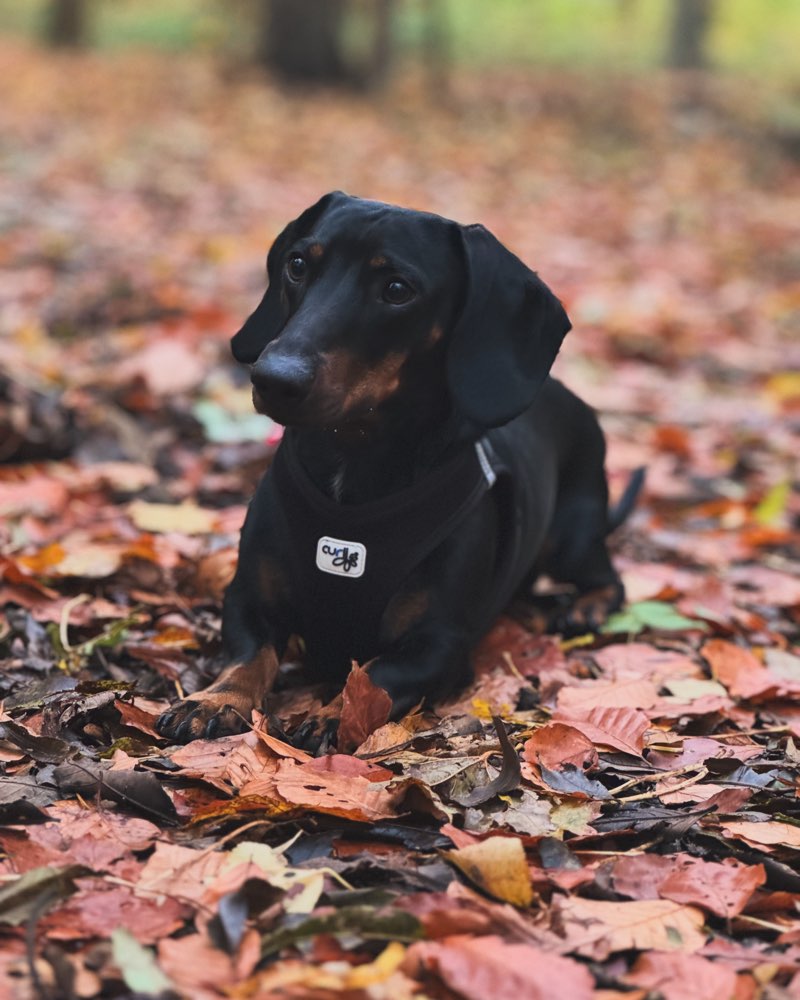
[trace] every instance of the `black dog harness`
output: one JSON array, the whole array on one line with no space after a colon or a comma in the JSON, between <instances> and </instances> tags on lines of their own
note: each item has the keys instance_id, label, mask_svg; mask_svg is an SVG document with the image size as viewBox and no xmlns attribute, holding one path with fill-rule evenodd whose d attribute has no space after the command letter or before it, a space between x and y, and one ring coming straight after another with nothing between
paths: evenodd
<instances>
[{"instance_id":1,"label":"black dog harness","mask_svg":"<svg viewBox=\"0 0 800 1000\"><path fill-rule=\"evenodd\" d=\"M364 663L378 652L379 629L384 610L404 580L453 530L495 484L501 469L486 441L465 447L459 454L411 486L386 497L362 504L342 505L330 499L313 484L299 462L290 436L286 436L277 452L269 474L273 488L273 514L286 548L286 566L301 618L298 631L306 638L308 659L331 668L348 669L352 658Z\"/></svg>"}]
</instances>

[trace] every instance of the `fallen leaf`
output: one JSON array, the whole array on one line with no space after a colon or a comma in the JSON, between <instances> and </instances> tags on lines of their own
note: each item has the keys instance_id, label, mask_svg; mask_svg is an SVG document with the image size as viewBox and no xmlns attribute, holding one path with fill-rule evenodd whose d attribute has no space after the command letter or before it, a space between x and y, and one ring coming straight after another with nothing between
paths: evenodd
<instances>
[{"instance_id":1,"label":"fallen leaf","mask_svg":"<svg viewBox=\"0 0 800 1000\"><path fill-rule=\"evenodd\" d=\"M713 962L698 955L651 952L638 957L631 971L622 977L625 982L637 986L641 986L667 1000L685 1000L690 997L694 1000L732 1000L740 995L737 991L737 977L734 969L721 962Z\"/></svg>"},{"instance_id":2,"label":"fallen leaf","mask_svg":"<svg viewBox=\"0 0 800 1000\"><path fill-rule=\"evenodd\" d=\"M610 902L570 897L559 901L555 904L569 948L582 956L602 961L613 953L633 948L643 950L695 952L705 944L706 936L702 931L704 917L701 910L662 899L625 902Z\"/></svg>"},{"instance_id":3,"label":"fallen leaf","mask_svg":"<svg viewBox=\"0 0 800 1000\"><path fill-rule=\"evenodd\" d=\"M590 770L597 766L598 758L597 752L591 740L575 727L559 722L551 722L540 728L525 743L523 749L523 757L532 764L540 765L552 770L562 767L568 763L579 769Z\"/></svg>"},{"instance_id":4,"label":"fallen leaf","mask_svg":"<svg viewBox=\"0 0 800 1000\"><path fill-rule=\"evenodd\" d=\"M659 887L659 895L664 898L701 907L725 919L729 919L742 912L756 889L765 883L766 876L763 864L747 865L728 857L720 864L696 858L680 858Z\"/></svg>"},{"instance_id":5,"label":"fallen leaf","mask_svg":"<svg viewBox=\"0 0 800 1000\"><path fill-rule=\"evenodd\" d=\"M760 846L767 849L777 846L800 849L800 827L784 822L772 820L761 822L733 821L726 821L720 824L722 831L725 835L743 840L750 844Z\"/></svg>"},{"instance_id":6,"label":"fallen leaf","mask_svg":"<svg viewBox=\"0 0 800 1000\"><path fill-rule=\"evenodd\" d=\"M476 844L447 852L446 856L474 883L493 897L522 907L529 906L533 899L533 892L524 850L521 841L517 838L494 836Z\"/></svg>"},{"instance_id":7,"label":"fallen leaf","mask_svg":"<svg viewBox=\"0 0 800 1000\"><path fill-rule=\"evenodd\" d=\"M701 653L709 663L713 674L733 696L747 699L774 693L777 686L777 680L773 678L763 663L756 658L753 653L725 640L713 639L702 646Z\"/></svg>"},{"instance_id":8,"label":"fallen leaf","mask_svg":"<svg viewBox=\"0 0 800 1000\"><path fill-rule=\"evenodd\" d=\"M627 707L595 707L590 709L581 717L567 714L566 710L560 710L555 714L556 719L564 717L572 727L581 733L595 746L610 747L635 756L641 756L644 746L644 736L650 725L649 716L635 708Z\"/></svg>"},{"instance_id":9,"label":"fallen leaf","mask_svg":"<svg viewBox=\"0 0 800 1000\"><path fill-rule=\"evenodd\" d=\"M373 683L368 674L368 670L353 663L342 693L342 709L338 731L338 746L342 751L347 752L354 749L364 742L372 733L387 722L392 709L392 700L387 692Z\"/></svg>"},{"instance_id":10,"label":"fallen leaf","mask_svg":"<svg viewBox=\"0 0 800 1000\"><path fill-rule=\"evenodd\" d=\"M485 935L480 937L462 936L447 937L439 941L414 943L409 949L406 964L410 971L418 964L442 980L448 988L467 1000L485 1000L490 997L514 997L526 1000L550 1000L556 983L559 1000L590 1000L594 996L592 978L587 969L576 961L520 943L509 943L494 935Z\"/></svg>"},{"instance_id":11,"label":"fallen leaf","mask_svg":"<svg viewBox=\"0 0 800 1000\"><path fill-rule=\"evenodd\" d=\"M162 533L178 532L189 535L210 533L216 530L218 515L216 511L203 508L192 502L186 501L180 504L153 503L142 500L136 500L128 505L128 513L133 523L143 531Z\"/></svg>"}]
</instances>

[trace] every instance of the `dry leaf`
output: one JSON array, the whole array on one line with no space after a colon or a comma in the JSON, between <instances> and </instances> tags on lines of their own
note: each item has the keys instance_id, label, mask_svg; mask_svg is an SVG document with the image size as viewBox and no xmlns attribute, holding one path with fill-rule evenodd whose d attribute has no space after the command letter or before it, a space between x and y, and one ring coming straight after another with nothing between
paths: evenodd
<instances>
[{"instance_id":1,"label":"dry leaf","mask_svg":"<svg viewBox=\"0 0 800 1000\"><path fill-rule=\"evenodd\" d=\"M610 902L572 897L557 902L556 906L570 950L585 957L602 961L612 953L632 949L643 950L696 952L704 945L707 936L702 931L704 916L699 909L660 899L625 902Z\"/></svg>"},{"instance_id":2,"label":"dry leaf","mask_svg":"<svg viewBox=\"0 0 800 1000\"><path fill-rule=\"evenodd\" d=\"M438 941L413 944L409 949L406 967L413 969L412 963L419 963L423 968L436 975L452 990L466 1000L482 1000L505 997L529 1000L551 1000L556 989L559 1000L589 1000L593 997L592 978L587 969L576 961L535 948L527 944L509 943L494 935L475 937L458 935Z\"/></svg>"},{"instance_id":3,"label":"dry leaf","mask_svg":"<svg viewBox=\"0 0 800 1000\"><path fill-rule=\"evenodd\" d=\"M533 893L529 871L522 843L518 838L494 836L476 844L447 852L446 856L475 884L494 897L521 907L529 906L533 900Z\"/></svg>"}]
</instances>

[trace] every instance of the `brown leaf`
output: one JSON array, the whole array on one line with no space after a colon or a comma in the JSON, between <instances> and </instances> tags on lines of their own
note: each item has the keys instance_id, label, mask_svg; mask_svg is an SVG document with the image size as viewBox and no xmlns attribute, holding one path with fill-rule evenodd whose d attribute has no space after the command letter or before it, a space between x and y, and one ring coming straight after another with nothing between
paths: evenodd
<instances>
[{"instance_id":1,"label":"brown leaf","mask_svg":"<svg viewBox=\"0 0 800 1000\"><path fill-rule=\"evenodd\" d=\"M628 678L622 681L611 682L601 681L586 681L572 687L564 687L559 692L556 703L559 718L565 720L585 718L593 708L618 708L647 709L658 702L658 691L656 685L648 680L636 678Z\"/></svg>"},{"instance_id":2,"label":"brown leaf","mask_svg":"<svg viewBox=\"0 0 800 1000\"><path fill-rule=\"evenodd\" d=\"M623 857L615 862L612 872L614 886L617 891L638 900L660 898L701 907L723 918L728 919L742 912L756 889L765 883L766 877L763 865L747 865L729 858L720 863L707 861L684 854L668 856L646 855Z\"/></svg>"},{"instance_id":3,"label":"brown leaf","mask_svg":"<svg viewBox=\"0 0 800 1000\"><path fill-rule=\"evenodd\" d=\"M598 758L597 752L591 740L576 728L561 722L550 722L536 731L524 744L523 755L530 763L553 770L562 768L567 763L582 770L592 770L597 766Z\"/></svg>"},{"instance_id":4,"label":"brown leaf","mask_svg":"<svg viewBox=\"0 0 800 1000\"><path fill-rule=\"evenodd\" d=\"M106 939L111 928L124 927L143 944L152 944L180 929L190 914L190 908L172 898L150 899L138 897L133 888L125 886L107 886L95 879L89 887L82 890L42 921L42 931L53 940L73 941L81 939Z\"/></svg>"},{"instance_id":5,"label":"brown leaf","mask_svg":"<svg viewBox=\"0 0 800 1000\"><path fill-rule=\"evenodd\" d=\"M338 748L345 752L356 748L369 736L388 721L392 705L389 694L370 680L367 670L354 662L344 687L341 717L338 732Z\"/></svg>"},{"instance_id":6,"label":"brown leaf","mask_svg":"<svg viewBox=\"0 0 800 1000\"><path fill-rule=\"evenodd\" d=\"M694 1000L727 1000L737 995L737 977L734 969L721 962L713 962L698 955L652 952L639 956L631 971L622 977L626 983L643 987L667 1000L685 1000L690 997Z\"/></svg>"},{"instance_id":7,"label":"brown leaf","mask_svg":"<svg viewBox=\"0 0 800 1000\"><path fill-rule=\"evenodd\" d=\"M627 707L596 707L590 709L582 716L566 716L561 712L556 713L555 719L564 718L572 727L580 732L595 746L610 747L635 756L641 756L644 746L644 735L650 725L647 715L635 708Z\"/></svg>"},{"instance_id":8,"label":"brown leaf","mask_svg":"<svg viewBox=\"0 0 800 1000\"><path fill-rule=\"evenodd\" d=\"M766 850L776 847L785 846L800 851L800 827L780 821L769 820L762 822L734 821L726 821L721 824L722 831L727 836L735 837Z\"/></svg>"},{"instance_id":9,"label":"brown leaf","mask_svg":"<svg viewBox=\"0 0 800 1000\"><path fill-rule=\"evenodd\" d=\"M757 888L765 883L766 876L763 864L747 865L728 857L719 864L696 858L681 858L667 877L659 886L659 895L663 898L702 907L723 918L728 919L741 913Z\"/></svg>"},{"instance_id":10,"label":"brown leaf","mask_svg":"<svg viewBox=\"0 0 800 1000\"><path fill-rule=\"evenodd\" d=\"M492 934L478 937L459 935L434 942L419 942L410 946L405 967L410 971L418 964L430 973L437 975L448 987L466 1000L486 1000L490 998L516 998L522 1000L551 1000L556 983L559 1000L591 1000L593 993L593 981L588 969L573 960L541 950L527 944L509 943Z\"/></svg>"},{"instance_id":11,"label":"brown leaf","mask_svg":"<svg viewBox=\"0 0 800 1000\"><path fill-rule=\"evenodd\" d=\"M274 786L278 794L287 802L310 810L364 822L371 822L392 817L396 814L395 807L395 796L379 784L358 775L344 775L333 773L322 773L289 760L285 760L280 763L274 779ZM241 794L248 794L246 785Z\"/></svg>"},{"instance_id":12,"label":"brown leaf","mask_svg":"<svg viewBox=\"0 0 800 1000\"><path fill-rule=\"evenodd\" d=\"M645 950L694 952L703 946L706 936L701 930L704 922L703 913L699 909L659 899L627 902L609 902L571 897L554 903L570 949L580 955L602 961L614 952L632 949Z\"/></svg>"},{"instance_id":13,"label":"brown leaf","mask_svg":"<svg viewBox=\"0 0 800 1000\"><path fill-rule=\"evenodd\" d=\"M492 720L501 746L503 763L500 773L487 784L476 787L466 798L458 800L463 806L472 807L485 803L496 796L513 790L518 787L521 779L520 763L515 749L510 742L501 718L495 716Z\"/></svg>"}]
</instances>

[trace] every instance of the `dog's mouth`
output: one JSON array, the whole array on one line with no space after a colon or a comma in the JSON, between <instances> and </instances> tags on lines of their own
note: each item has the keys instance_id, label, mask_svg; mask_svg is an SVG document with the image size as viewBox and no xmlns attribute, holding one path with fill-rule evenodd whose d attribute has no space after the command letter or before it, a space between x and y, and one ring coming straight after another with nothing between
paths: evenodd
<instances>
[{"instance_id":1,"label":"dog's mouth","mask_svg":"<svg viewBox=\"0 0 800 1000\"><path fill-rule=\"evenodd\" d=\"M252 390L252 398L255 411L284 426L311 429L332 433L341 440L348 441L365 439L379 424L379 416L374 406L364 406L347 411L332 401L317 401L312 398L307 398L296 404L283 400L268 399L254 386Z\"/></svg>"}]
</instances>

